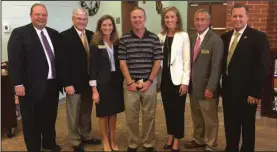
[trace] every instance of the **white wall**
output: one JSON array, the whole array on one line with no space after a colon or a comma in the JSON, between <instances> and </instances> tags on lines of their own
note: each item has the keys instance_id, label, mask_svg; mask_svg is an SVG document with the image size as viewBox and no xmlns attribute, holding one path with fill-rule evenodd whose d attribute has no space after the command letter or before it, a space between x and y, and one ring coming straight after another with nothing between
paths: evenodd
<instances>
[{"instance_id":1,"label":"white wall","mask_svg":"<svg viewBox=\"0 0 277 152\"><path fill-rule=\"evenodd\" d=\"M7 43L11 33L3 33L3 23L9 23L11 31L15 28L30 23L30 16L29 16L31 5L37 2L41 3L46 5L48 12L48 21L47 26L54 28L60 32L71 27L72 25L72 12L75 8L80 7L80 1L3 1L2 4L2 61L7 61ZM121 1L101 1L100 8L95 16L89 16L89 22L87 28L95 32L97 21L102 15L109 14L113 16L114 18L119 17L121 18ZM122 32L121 27L121 23L116 25L120 36Z\"/></svg>"},{"instance_id":2,"label":"white wall","mask_svg":"<svg viewBox=\"0 0 277 152\"><path fill-rule=\"evenodd\" d=\"M30 23L30 18L29 16L31 5L39 1L2 1L2 47L1 45L2 51L2 61L7 61L7 44L10 34L11 33L4 33L3 28L4 30L3 25L7 23L9 24L11 30L12 30L17 27L20 26Z\"/></svg>"},{"instance_id":3,"label":"white wall","mask_svg":"<svg viewBox=\"0 0 277 152\"><path fill-rule=\"evenodd\" d=\"M61 32L62 31L71 27L72 25L72 13L75 8L81 7L80 5L80 1L41 1L47 8L49 16L48 17L48 24L46 24L50 27L53 27L59 31ZM96 26L98 19L102 16L106 14L110 14L111 15L115 18L117 17L121 17L121 1L101 1L100 4L100 8L97 13L97 14L93 16L89 16L89 19L87 29L94 31L96 30ZM121 36L121 24L117 24L118 31Z\"/></svg>"}]
</instances>

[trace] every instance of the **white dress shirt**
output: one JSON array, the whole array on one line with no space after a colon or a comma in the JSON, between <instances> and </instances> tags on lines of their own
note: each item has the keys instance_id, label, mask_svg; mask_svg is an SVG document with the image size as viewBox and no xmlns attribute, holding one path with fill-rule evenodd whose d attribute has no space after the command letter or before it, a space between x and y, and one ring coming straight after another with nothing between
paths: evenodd
<instances>
[{"instance_id":1,"label":"white dress shirt","mask_svg":"<svg viewBox=\"0 0 277 152\"><path fill-rule=\"evenodd\" d=\"M40 30L35 27L34 27L39 37L41 43L43 47L45 55L46 55L47 61L49 68L48 75L47 79L53 79L52 70L52 68L50 60L44 45L42 39L41 35L41 31L43 31L44 35L45 35L50 46L54 56L55 56L54 51L54 50L51 40L47 31L45 28L41 30Z\"/></svg>"},{"instance_id":2,"label":"white dress shirt","mask_svg":"<svg viewBox=\"0 0 277 152\"><path fill-rule=\"evenodd\" d=\"M199 34L198 32L198 37L196 38L200 37L200 42L199 46L201 46L201 42L202 44L204 37L205 39L205 36L207 33L209 29L208 27L203 33L199 35Z\"/></svg>"}]
</instances>

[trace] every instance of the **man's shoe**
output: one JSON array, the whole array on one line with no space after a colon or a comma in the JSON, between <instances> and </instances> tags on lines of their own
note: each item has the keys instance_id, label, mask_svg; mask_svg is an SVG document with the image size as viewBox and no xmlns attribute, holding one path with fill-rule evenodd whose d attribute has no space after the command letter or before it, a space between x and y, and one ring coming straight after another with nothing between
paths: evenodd
<instances>
[{"instance_id":1,"label":"man's shoe","mask_svg":"<svg viewBox=\"0 0 277 152\"><path fill-rule=\"evenodd\" d=\"M101 140L97 139L92 139L88 140L83 140L82 143L85 144L99 145L101 144Z\"/></svg>"},{"instance_id":2,"label":"man's shoe","mask_svg":"<svg viewBox=\"0 0 277 152\"><path fill-rule=\"evenodd\" d=\"M80 144L81 145L73 146L74 152L85 152L83 146Z\"/></svg>"},{"instance_id":3,"label":"man's shoe","mask_svg":"<svg viewBox=\"0 0 277 152\"><path fill-rule=\"evenodd\" d=\"M143 147L146 151L147 152L157 152L154 147L144 147L143 145Z\"/></svg>"},{"instance_id":4,"label":"man's shoe","mask_svg":"<svg viewBox=\"0 0 277 152\"><path fill-rule=\"evenodd\" d=\"M194 141L189 142L185 144L185 148L192 148L203 147L207 146L205 144L201 145L197 143L197 142L193 140Z\"/></svg>"},{"instance_id":5,"label":"man's shoe","mask_svg":"<svg viewBox=\"0 0 277 152\"><path fill-rule=\"evenodd\" d=\"M61 151L61 147L59 145L55 145L51 147L43 146L42 147L43 149L52 151L53 152L60 152Z\"/></svg>"},{"instance_id":6,"label":"man's shoe","mask_svg":"<svg viewBox=\"0 0 277 152\"><path fill-rule=\"evenodd\" d=\"M137 150L137 148L134 148L128 147L127 152L136 152Z\"/></svg>"}]
</instances>

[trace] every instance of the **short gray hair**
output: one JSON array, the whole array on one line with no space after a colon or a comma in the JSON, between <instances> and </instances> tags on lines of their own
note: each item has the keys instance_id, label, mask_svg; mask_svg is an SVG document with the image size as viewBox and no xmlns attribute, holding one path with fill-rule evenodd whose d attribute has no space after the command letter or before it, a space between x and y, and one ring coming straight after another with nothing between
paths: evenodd
<instances>
[{"instance_id":1,"label":"short gray hair","mask_svg":"<svg viewBox=\"0 0 277 152\"><path fill-rule=\"evenodd\" d=\"M199 13L205 13L206 14L208 19L210 20L211 18L211 16L209 12L205 9L199 9L195 12L194 17Z\"/></svg>"},{"instance_id":2,"label":"short gray hair","mask_svg":"<svg viewBox=\"0 0 277 152\"><path fill-rule=\"evenodd\" d=\"M85 13L88 17L88 15L87 11L83 8L77 8L73 10L73 12L72 16L76 16L75 15L80 13L78 12L82 12Z\"/></svg>"}]
</instances>

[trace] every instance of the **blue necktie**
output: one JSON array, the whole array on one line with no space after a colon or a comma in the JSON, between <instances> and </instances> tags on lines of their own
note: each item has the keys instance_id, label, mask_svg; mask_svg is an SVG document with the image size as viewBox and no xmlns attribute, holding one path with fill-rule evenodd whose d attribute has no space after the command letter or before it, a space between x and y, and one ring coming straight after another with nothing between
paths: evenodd
<instances>
[{"instance_id":1,"label":"blue necktie","mask_svg":"<svg viewBox=\"0 0 277 152\"><path fill-rule=\"evenodd\" d=\"M55 64L54 55L52 50L45 35L44 35L43 31L41 31L41 35L43 43L45 48L51 64L52 70L52 74L53 78L56 78L56 73Z\"/></svg>"}]
</instances>

